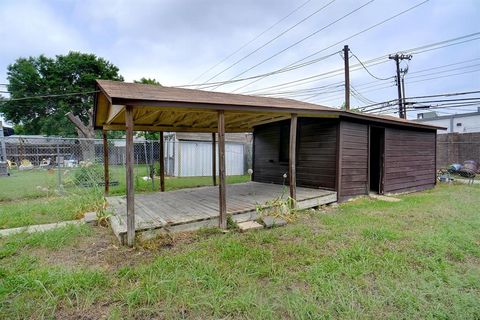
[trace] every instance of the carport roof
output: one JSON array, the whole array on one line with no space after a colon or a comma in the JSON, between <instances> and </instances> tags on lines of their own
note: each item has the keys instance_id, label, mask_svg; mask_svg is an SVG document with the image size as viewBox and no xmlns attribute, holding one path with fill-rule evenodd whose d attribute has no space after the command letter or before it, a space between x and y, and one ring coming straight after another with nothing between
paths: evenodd
<instances>
[{"instance_id":1,"label":"carport roof","mask_svg":"<svg viewBox=\"0 0 480 320\"><path fill-rule=\"evenodd\" d=\"M96 129L117 130L125 130L125 106L129 105L134 106L134 130L141 131L213 132L217 132L217 111L225 110L225 132L245 132L252 131L254 126L290 118L291 113L295 113L300 117L322 117L337 118L342 117L428 129L437 129L438 127L392 117L345 111L320 105L290 99L274 98L198 90L105 80L97 80L97 90L94 109L94 125Z\"/></svg>"}]
</instances>

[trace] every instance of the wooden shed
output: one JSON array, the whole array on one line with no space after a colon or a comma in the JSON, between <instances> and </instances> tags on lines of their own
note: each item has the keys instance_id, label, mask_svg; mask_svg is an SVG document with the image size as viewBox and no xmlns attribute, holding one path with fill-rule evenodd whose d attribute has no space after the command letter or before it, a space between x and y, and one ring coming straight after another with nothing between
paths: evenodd
<instances>
[{"instance_id":1,"label":"wooden shed","mask_svg":"<svg viewBox=\"0 0 480 320\"><path fill-rule=\"evenodd\" d=\"M334 190L338 193L338 201L343 201L353 196L364 195L374 192L380 194L422 190L432 188L436 181L436 128L416 126L412 123L407 121L368 115L363 118L342 111L336 119L323 119L306 117L298 119L296 157L296 186ZM254 128L253 161L253 181L275 183L282 183L282 174L288 171L288 139L290 120L258 126Z\"/></svg>"},{"instance_id":2,"label":"wooden shed","mask_svg":"<svg viewBox=\"0 0 480 320\"><path fill-rule=\"evenodd\" d=\"M134 242L135 230L140 230L177 227L184 231L185 225L196 226L214 223L226 228L226 216L230 215L237 220L254 218L258 201L264 201L276 197L284 185L288 185L291 197L298 208L308 208L335 201L343 201L351 197L371 193L392 193L432 188L436 181L436 127L392 117L352 112L294 100L232 94L140 84L98 80L94 112L94 127L103 130L126 130L126 140L127 150L131 148L134 130L168 132L211 132L214 144L218 133L218 145L219 187L200 188L196 191L181 191L134 196L133 183L133 159L127 156L127 194L126 201L122 198L109 198L109 202L124 225L117 225L117 236L130 245ZM225 132L253 132L253 181L245 185L225 185ZM108 178L108 163L104 168ZM212 183L216 184L217 179L213 176ZM214 162L212 172L217 172ZM217 191L219 196L212 196Z\"/></svg>"}]
</instances>

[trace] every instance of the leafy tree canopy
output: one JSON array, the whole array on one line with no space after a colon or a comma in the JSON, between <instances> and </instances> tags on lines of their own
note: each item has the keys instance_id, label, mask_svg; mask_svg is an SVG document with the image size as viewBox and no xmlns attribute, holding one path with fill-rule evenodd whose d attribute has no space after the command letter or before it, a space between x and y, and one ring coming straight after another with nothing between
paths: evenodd
<instances>
[{"instance_id":1,"label":"leafy tree canopy","mask_svg":"<svg viewBox=\"0 0 480 320\"><path fill-rule=\"evenodd\" d=\"M161 85L156 79L152 78L147 78L143 77L139 80L134 80L134 83L148 84Z\"/></svg>"},{"instance_id":2,"label":"leafy tree canopy","mask_svg":"<svg viewBox=\"0 0 480 320\"><path fill-rule=\"evenodd\" d=\"M26 97L95 91L95 79L106 79L123 81L123 77L119 73L119 69L108 61L93 54L86 54L78 52L71 52L66 55L59 55L54 58L50 58L43 55L37 57L19 58L12 64L8 66L7 76L8 82L8 90L11 94L10 99L20 99ZM94 94L86 94L57 97L14 100L0 104L0 111L7 120L17 125L21 124L24 134L38 134L72 136L76 136L75 127L64 114L71 112L86 124L91 116L90 110L93 106Z\"/></svg>"}]
</instances>

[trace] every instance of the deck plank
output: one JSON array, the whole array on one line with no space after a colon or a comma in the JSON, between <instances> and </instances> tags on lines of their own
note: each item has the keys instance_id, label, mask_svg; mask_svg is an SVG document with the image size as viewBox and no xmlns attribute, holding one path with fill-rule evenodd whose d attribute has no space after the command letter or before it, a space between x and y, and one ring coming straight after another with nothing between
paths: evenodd
<instances>
[{"instance_id":1,"label":"deck plank","mask_svg":"<svg viewBox=\"0 0 480 320\"><path fill-rule=\"evenodd\" d=\"M172 225L179 226L183 224L202 225L197 222L219 218L218 187L208 186L206 187L192 188L172 191L140 194L135 195L135 224L137 231L156 229ZM226 185L227 213L235 216L253 212L254 213L258 205L264 205L269 201L283 195L285 199L289 196L288 189L281 185L253 182ZM334 202L336 198L336 192L328 190L297 187L297 201L302 201L302 207L309 207L320 204ZM109 208L113 213L111 220L115 219L115 223L111 223L115 233L119 237L126 232L126 202L123 196L107 197Z\"/></svg>"}]
</instances>

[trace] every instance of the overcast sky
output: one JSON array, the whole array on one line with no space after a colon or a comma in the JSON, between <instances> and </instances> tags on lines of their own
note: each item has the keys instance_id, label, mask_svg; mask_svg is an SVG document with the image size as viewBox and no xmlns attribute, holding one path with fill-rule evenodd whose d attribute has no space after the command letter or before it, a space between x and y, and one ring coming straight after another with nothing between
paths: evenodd
<instances>
[{"instance_id":1,"label":"overcast sky","mask_svg":"<svg viewBox=\"0 0 480 320\"><path fill-rule=\"evenodd\" d=\"M94 0L72 1L32 1L0 0L0 83L7 83L6 67L18 58L43 54L50 56L76 51L97 54L118 66L126 81L147 77L155 78L166 86L187 84L234 51L301 5L306 0L246 0L238 1L218 0L108 1ZM432 0L391 21L322 52L314 58L340 51L346 43L362 61L387 54L480 31L480 0ZM472 60L480 57L480 40L415 55L409 64L409 73L406 78L407 96L474 90L480 88L480 60ZM203 82L325 5L324 9L217 77L212 81L224 81L233 77L317 30L329 24L368 1L328 0L312 0L300 9L229 59L195 82ZM241 76L249 76L278 69L338 42L418 3L423 0L376 0L344 19ZM268 77L236 92L245 92L314 75L343 67L341 55L335 55L323 61L291 72ZM383 101L396 98L396 87L390 87L379 90L384 82L387 87L392 81L377 81L364 71L352 72L352 85L371 101ZM430 77L413 78L415 71L459 62L470 61L450 68L465 67L438 76L467 72L463 74L409 84L409 81L426 79ZM308 101L337 107L344 101L340 93L321 94ZM395 75L394 61L388 62L368 68L376 77L385 78ZM325 85L343 80L341 75L288 89L292 90ZM216 90L230 92L241 85L225 85ZM380 85L372 88L364 84L374 81ZM365 105L353 97L352 105ZM291 96L300 99L305 97Z\"/></svg>"}]
</instances>

